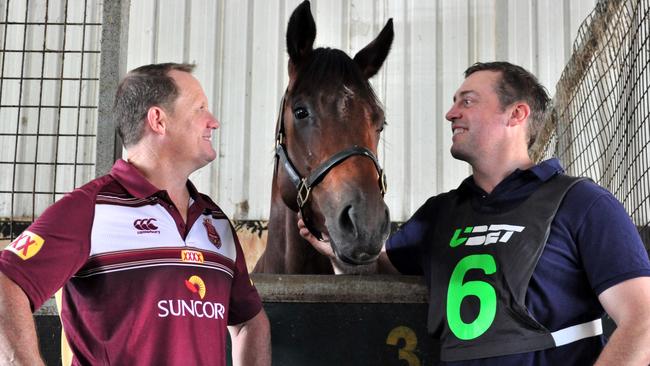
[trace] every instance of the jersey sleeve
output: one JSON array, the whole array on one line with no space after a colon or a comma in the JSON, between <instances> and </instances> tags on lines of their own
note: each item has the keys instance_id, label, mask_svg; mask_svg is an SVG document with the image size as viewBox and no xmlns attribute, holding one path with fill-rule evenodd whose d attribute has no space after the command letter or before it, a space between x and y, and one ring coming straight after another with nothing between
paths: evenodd
<instances>
[{"instance_id":1,"label":"jersey sleeve","mask_svg":"<svg viewBox=\"0 0 650 366\"><path fill-rule=\"evenodd\" d=\"M389 259L395 268L401 273L407 275L423 275L428 264L424 261L426 249L428 244L426 240L428 231L431 230L431 224L435 219L435 197L429 199L426 203L417 210L412 217L399 228L400 229L390 236L386 243L386 251Z\"/></svg>"},{"instance_id":2,"label":"jersey sleeve","mask_svg":"<svg viewBox=\"0 0 650 366\"><path fill-rule=\"evenodd\" d=\"M650 263L647 252L639 235L637 228L621 203L608 191L592 183L584 183L591 186L583 189L583 193L573 196L573 204L584 209L584 217L577 227L576 236L577 247L591 286L598 295L607 289L628 279L643 276L650 276ZM597 197L589 199L579 196L590 194ZM591 202L588 207L584 207L584 202Z\"/></svg>"},{"instance_id":3,"label":"jersey sleeve","mask_svg":"<svg viewBox=\"0 0 650 366\"><path fill-rule=\"evenodd\" d=\"M90 248L90 233L93 217L94 201L87 192L76 190L65 196L48 208L22 233L0 253L0 270L9 278L21 287L29 299L32 311L36 310L60 288L87 260Z\"/></svg>"},{"instance_id":4,"label":"jersey sleeve","mask_svg":"<svg viewBox=\"0 0 650 366\"><path fill-rule=\"evenodd\" d=\"M235 244L237 253L236 258L234 276L229 304L228 325L235 325L249 320L259 313L262 308L262 303L257 291L250 278L247 269L244 254L234 228L232 228L235 240Z\"/></svg>"}]
</instances>

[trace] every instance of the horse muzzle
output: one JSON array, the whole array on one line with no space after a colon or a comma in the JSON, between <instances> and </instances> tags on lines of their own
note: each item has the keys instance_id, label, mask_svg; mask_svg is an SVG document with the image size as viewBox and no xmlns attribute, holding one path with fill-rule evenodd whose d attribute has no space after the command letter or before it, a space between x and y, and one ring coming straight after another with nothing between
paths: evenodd
<instances>
[{"instance_id":1,"label":"horse muzzle","mask_svg":"<svg viewBox=\"0 0 650 366\"><path fill-rule=\"evenodd\" d=\"M388 209L384 202L380 201L379 207L374 210L365 205L357 205L347 206L343 208L327 227L331 245L334 252L341 261L347 264L354 265L365 265L373 262L377 259L390 230L390 222Z\"/></svg>"}]
</instances>

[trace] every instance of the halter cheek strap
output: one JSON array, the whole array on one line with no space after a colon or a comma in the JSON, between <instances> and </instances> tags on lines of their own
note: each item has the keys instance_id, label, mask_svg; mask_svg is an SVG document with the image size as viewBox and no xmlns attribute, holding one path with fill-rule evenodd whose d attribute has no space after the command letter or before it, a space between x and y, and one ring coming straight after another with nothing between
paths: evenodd
<instances>
[{"instance_id":1,"label":"halter cheek strap","mask_svg":"<svg viewBox=\"0 0 650 366\"><path fill-rule=\"evenodd\" d=\"M275 148L276 170L279 162L281 162L290 180L297 189L297 204L306 227L317 239L322 240L322 233L314 227L312 220L305 213L303 209L309 199L311 189L317 185L328 173L334 167L350 157L358 155L371 159L378 173L378 181L381 194L384 196L387 190L386 181L386 177L374 153L367 148L355 145L339 152L330 157L323 163L316 167L308 177L301 177L289 158L285 146L285 140L283 110L286 92L282 99L278 119L278 125L276 135L276 150Z\"/></svg>"}]
</instances>

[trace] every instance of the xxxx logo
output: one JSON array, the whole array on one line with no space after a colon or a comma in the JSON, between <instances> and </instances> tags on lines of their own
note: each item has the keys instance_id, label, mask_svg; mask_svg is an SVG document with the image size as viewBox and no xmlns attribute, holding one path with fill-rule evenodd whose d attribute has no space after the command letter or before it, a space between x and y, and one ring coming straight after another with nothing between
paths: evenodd
<instances>
[{"instance_id":1,"label":"xxxx logo","mask_svg":"<svg viewBox=\"0 0 650 366\"><path fill-rule=\"evenodd\" d=\"M38 253L42 247L44 243L44 239L38 235L29 231L24 231L20 236L16 238L13 242L6 247L6 250L12 251L25 261Z\"/></svg>"},{"instance_id":2,"label":"xxxx logo","mask_svg":"<svg viewBox=\"0 0 650 366\"><path fill-rule=\"evenodd\" d=\"M182 250L181 253L181 259L184 263L185 262L204 263L204 258L202 253L198 251L188 250Z\"/></svg>"},{"instance_id":3,"label":"xxxx logo","mask_svg":"<svg viewBox=\"0 0 650 366\"><path fill-rule=\"evenodd\" d=\"M520 226L504 224L491 224L493 225L472 226L456 229L449 243L450 247L456 247L460 245L474 246L491 244L499 242L503 243L507 243L515 232L522 232L525 228L524 226Z\"/></svg>"}]
</instances>

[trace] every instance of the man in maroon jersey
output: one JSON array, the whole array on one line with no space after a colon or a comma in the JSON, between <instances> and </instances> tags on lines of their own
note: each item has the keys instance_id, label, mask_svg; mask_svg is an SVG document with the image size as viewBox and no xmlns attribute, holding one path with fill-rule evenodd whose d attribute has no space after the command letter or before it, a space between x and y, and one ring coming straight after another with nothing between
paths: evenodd
<instances>
[{"instance_id":1,"label":"man in maroon jersey","mask_svg":"<svg viewBox=\"0 0 650 366\"><path fill-rule=\"evenodd\" d=\"M216 158L216 152L212 145L212 132L220 125L208 108L207 98L199 83L191 74L194 65L168 63L143 66L130 72L118 87L114 111L119 132L129 159L117 161L109 174L94 180L68 194L49 208L0 254L0 363L41 365L32 314L62 286L62 323L73 354L73 365L113 364L118 365L225 365L226 328L231 333L234 365L270 365L270 327L256 290L249 279L241 247L227 217L209 197L198 192L187 177Z\"/></svg>"}]
</instances>

